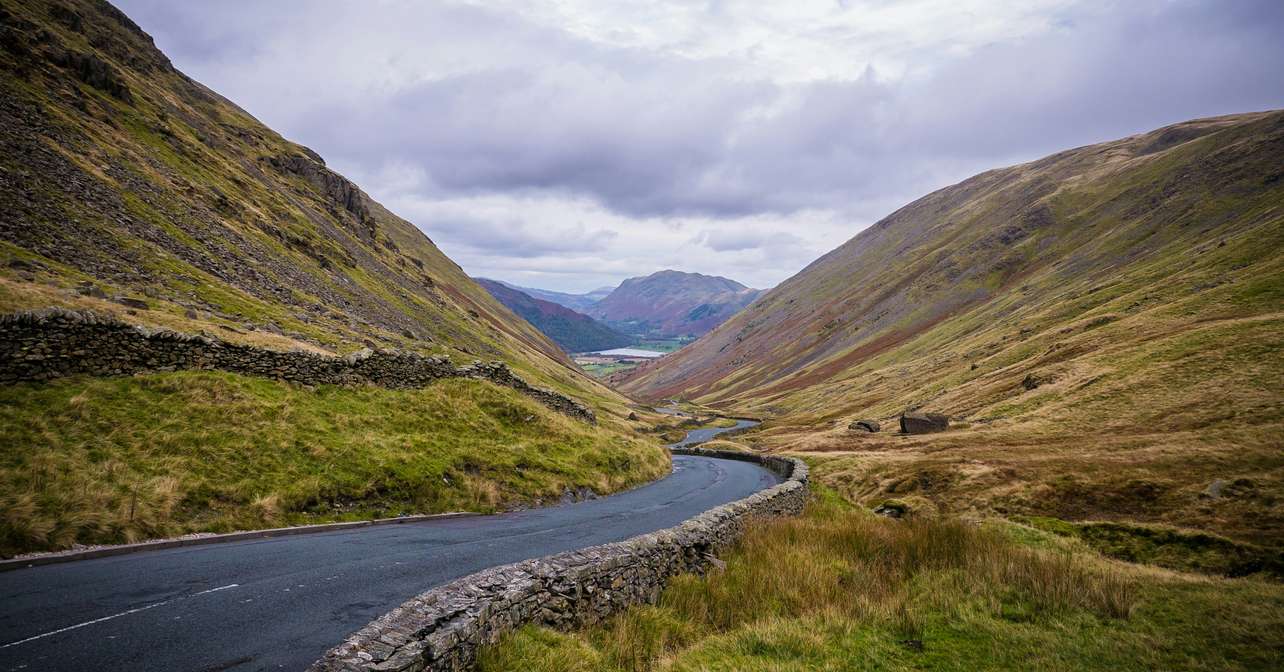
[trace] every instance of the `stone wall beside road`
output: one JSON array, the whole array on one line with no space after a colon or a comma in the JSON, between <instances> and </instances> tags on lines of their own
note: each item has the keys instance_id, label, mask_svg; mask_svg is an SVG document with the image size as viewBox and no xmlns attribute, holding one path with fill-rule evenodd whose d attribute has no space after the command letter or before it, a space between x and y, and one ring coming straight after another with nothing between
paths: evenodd
<instances>
[{"instance_id":1,"label":"stone wall beside road","mask_svg":"<svg viewBox=\"0 0 1284 672\"><path fill-rule=\"evenodd\" d=\"M278 379L306 385L335 384L371 384L394 389L419 388L446 377L469 377L483 379L514 389L555 410L590 423L597 422L593 410L560 393L530 385L501 362L454 366L446 357L431 357L408 352L363 350L346 357L334 357L303 351L285 352L226 342L213 337L150 329L91 312L51 309L0 316L0 384L47 380L73 375L106 376L189 369L219 370Z\"/></svg>"},{"instance_id":2,"label":"stone wall beside road","mask_svg":"<svg viewBox=\"0 0 1284 672\"><path fill-rule=\"evenodd\" d=\"M808 492L807 466L798 459L695 449L674 449L675 454L699 455L756 462L786 478L785 482L696 516L677 526L623 541L483 570L420 594L349 637L312 666L311 672L395 671L402 672L465 670L473 666L478 649L526 623L572 628L594 623L630 605L655 601L670 577L683 573L704 571L712 562L715 552L738 540L753 518L801 514Z\"/></svg>"}]
</instances>

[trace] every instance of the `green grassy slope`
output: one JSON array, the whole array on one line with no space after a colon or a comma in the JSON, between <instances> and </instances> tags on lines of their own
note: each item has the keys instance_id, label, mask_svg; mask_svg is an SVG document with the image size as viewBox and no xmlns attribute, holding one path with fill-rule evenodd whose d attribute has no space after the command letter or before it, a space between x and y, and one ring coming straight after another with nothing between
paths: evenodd
<instances>
[{"instance_id":1,"label":"green grassy slope","mask_svg":"<svg viewBox=\"0 0 1284 672\"><path fill-rule=\"evenodd\" d=\"M125 378L75 379L0 387L0 554L66 547L75 543L121 542L190 532L219 531L442 511L493 511L510 505L552 501L586 487L602 494L659 477L668 469L668 457L652 443L573 420L509 389L476 380L452 379L416 391L325 386L312 390L280 382L225 373L179 372Z\"/></svg>"},{"instance_id":2,"label":"green grassy slope","mask_svg":"<svg viewBox=\"0 0 1284 672\"><path fill-rule=\"evenodd\" d=\"M531 383L552 388L595 408L601 427L552 434L569 440L540 443L548 459L565 462L546 478L530 470L496 475L530 449L520 436L475 437L493 423L474 401L473 383L411 393L360 390L286 391L248 380L194 377L190 384L218 397L228 385L238 389L233 406L253 419L254 434L222 426L238 417L203 407L198 394L168 386L165 376L112 381L70 381L0 390L9 402L0 431L5 551L60 547L76 541L131 539L174 531L289 522L337 497L359 512L424 511L474 504L458 486L435 478L446 463L471 451L499 503L532 500L562 484L595 483L607 489L659 473L664 454L656 442L632 443L628 400L579 371L555 344L492 298L414 226L385 209L307 148L288 141L227 100L180 73L127 16L101 0L0 0L0 276L0 312L57 306L110 313L133 323L191 333L206 331L231 342L341 354L370 346L449 356L457 362L501 359ZM396 454L410 463L389 496L371 466L390 457L369 439L406 446ZM121 522L121 509L137 489L140 483L160 494L153 523ZM337 425L330 415L358 410L390 416L386 427L347 421ZM453 404L454 418L438 425L397 415L436 412ZM251 516L248 501L260 497L280 514ZM612 461L622 445L636 452L634 465ZM84 401L85 390L113 398L113 406ZM96 483L80 496L59 492L70 484ZM257 416L281 405L280 396L289 396L289 414ZM264 456L254 437L276 442ZM219 456L207 441L222 436ZM263 471L247 481L240 470Z\"/></svg>"},{"instance_id":3,"label":"green grassy slope","mask_svg":"<svg viewBox=\"0 0 1284 672\"><path fill-rule=\"evenodd\" d=\"M1279 449L1284 428L1284 191L1284 113L1272 112L1193 121L1113 142L1071 150L1031 163L985 173L911 203L825 256L698 342L633 374L621 389L647 398L680 397L770 419L754 441L757 448L827 453L816 474L869 506L895 496L932 511L1031 514L1069 519L1140 521L1203 529L1270 546L1284 545L1284 460ZM846 425L860 416L880 419L887 428L908 407L952 414L955 430L921 438L855 434ZM1215 497L1203 492L1216 481L1242 484Z\"/></svg>"}]
</instances>

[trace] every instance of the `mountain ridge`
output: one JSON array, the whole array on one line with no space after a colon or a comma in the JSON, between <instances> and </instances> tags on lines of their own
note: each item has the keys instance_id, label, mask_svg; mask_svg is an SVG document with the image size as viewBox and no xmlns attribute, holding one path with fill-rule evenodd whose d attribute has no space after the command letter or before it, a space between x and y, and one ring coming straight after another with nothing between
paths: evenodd
<instances>
[{"instance_id":1,"label":"mountain ridge","mask_svg":"<svg viewBox=\"0 0 1284 672\"><path fill-rule=\"evenodd\" d=\"M632 343L633 339L616 331L586 315L559 304L534 297L499 281L479 277L474 279L493 296L516 314L525 319L569 353L585 352L623 347Z\"/></svg>"},{"instance_id":2,"label":"mountain ridge","mask_svg":"<svg viewBox=\"0 0 1284 672\"><path fill-rule=\"evenodd\" d=\"M562 292L537 288L527 287L499 280L494 281L507 287L524 293L534 298L557 304L583 314L603 298L610 294L614 287L603 287L581 294Z\"/></svg>"}]
</instances>

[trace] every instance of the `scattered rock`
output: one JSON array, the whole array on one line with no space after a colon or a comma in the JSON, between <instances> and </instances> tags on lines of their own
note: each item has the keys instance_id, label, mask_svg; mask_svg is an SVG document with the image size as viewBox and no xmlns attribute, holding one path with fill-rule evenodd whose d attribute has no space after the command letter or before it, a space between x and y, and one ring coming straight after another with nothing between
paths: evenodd
<instances>
[{"instance_id":1,"label":"scattered rock","mask_svg":"<svg viewBox=\"0 0 1284 672\"><path fill-rule=\"evenodd\" d=\"M1202 499L1217 499L1221 498L1222 494L1228 483L1225 479L1215 479L1198 495Z\"/></svg>"},{"instance_id":2,"label":"scattered rock","mask_svg":"<svg viewBox=\"0 0 1284 672\"><path fill-rule=\"evenodd\" d=\"M890 518L899 519L903 518L910 510L908 506L902 502L895 500L889 500L880 504L873 509L873 513Z\"/></svg>"},{"instance_id":3,"label":"scattered rock","mask_svg":"<svg viewBox=\"0 0 1284 672\"><path fill-rule=\"evenodd\" d=\"M93 283L88 281L82 281L77 286L76 291L79 295L102 299L106 299L107 295L104 290Z\"/></svg>"},{"instance_id":4,"label":"scattered rock","mask_svg":"<svg viewBox=\"0 0 1284 672\"><path fill-rule=\"evenodd\" d=\"M417 334L413 330L405 329L401 332L403 337L413 340L418 340Z\"/></svg>"},{"instance_id":5,"label":"scattered rock","mask_svg":"<svg viewBox=\"0 0 1284 672\"><path fill-rule=\"evenodd\" d=\"M1042 385L1051 383L1055 380L1051 375L1030 373L1026 375L1021 384L1024 389L1028 391L1033 390Z\"/></svg>"},{"instance_id":6,"label":"scattered rock","mask_svg":"<svg viewBox=\"0 0 1284 672\"><path fill-rule=\"evenodd\" d=\"M199 317L198 313L193 309L189 308L185 310L184 315L187 319L198 319Z\"/></svg>"},{"instance_id":7,"label":"scattered rock","mask_svg":"<svg viewBox=\"0 0 1284 672\"><path fill-rule=\"evenodd\" d=\"M627 420L632 421L638 421L639 417L637 416L636 412L630 412L627 417Z\"/></svg>"},{"instance_id":8,"label":"scattered rock","mask_svg":"<svg viewBox=\"0 0 1284 672\"><path fill-rule=\"evenodd\" d=\"M118 303L127 307L140 310L149 310L149 304L142 300L129 297L117 296L113 300Z\"/></svg>"},{"instance_id":9,"label":"scattered rock","mask_svg":"<svg viewBox=\"0 0 1284 672\"><path fill-rule=\"evenodd\" d=\"M727 563L724 561L711 554L706 553L704 556L705 560L709 563L713 571L718 572L726 571Z\"/></svg>"},{"instance_id":10,"label":"scattered rock","mask_svg":"<svg viewBox=\"0 0 1284 672\"><path fill-rule=\"evenodd\" d=\"M908 434L921 434L939 432L947 430L949 423L949 416L937 413L906 412L899 419L901 431Z\"/></svg>"},{"instance_id":11,"label":"scattered rock","mask_svg":"<svg viewBox=\"0 0 1284 672\"><path fill-rule=\"evenodd\" d=\"M882 425L878 422L873 420L857 420L849 424L848 428L854 431L868 433L876 433L880 431Z\"/></svg>"}]
</instances>

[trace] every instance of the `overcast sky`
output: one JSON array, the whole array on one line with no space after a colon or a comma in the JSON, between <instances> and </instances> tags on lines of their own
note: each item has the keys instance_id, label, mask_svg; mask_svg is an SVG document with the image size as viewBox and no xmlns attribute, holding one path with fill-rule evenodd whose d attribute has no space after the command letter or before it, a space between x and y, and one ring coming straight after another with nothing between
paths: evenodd
<instances>
[{"instance_id":1,"label":"overcast sky","mask_svg":"<svg viewBox=\"0 0 1284 672\"><path fill-rule=\"evenodd\" d=\"M489 0L483 3L400 1L117 0L184 72L230 98L283 135L312 148L393 211L415 223L470 273L553 290L587 290L665 268L724 275L759 288L773 286L895 209L931 191L985 170L1195 117L1284 107L1284 0L915 0L640 2L633 0Z\"/></svg>"}]
</instances>

